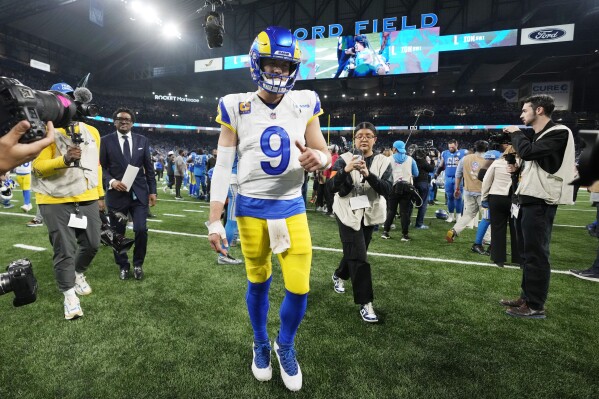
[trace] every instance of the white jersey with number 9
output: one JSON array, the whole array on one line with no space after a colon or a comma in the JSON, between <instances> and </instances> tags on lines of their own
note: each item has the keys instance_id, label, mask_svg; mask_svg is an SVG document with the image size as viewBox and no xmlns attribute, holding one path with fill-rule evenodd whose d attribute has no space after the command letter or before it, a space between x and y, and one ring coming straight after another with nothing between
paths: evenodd
<instances>
[{"instance_id":1,"label":"white jersey with number 9","mask_svg":"<svg viewBox=\"0 0 599 399\"><path fill-rule=\"evenodd\" d=\"M298 141L305 146L305 128L311 120L323 113L318 96L315 92L307 90L288 92L273 110L252 92L227 95L219 100L217 122L227 127L237 134L238 138L237 150L239 158L237 175L239 187L239 194L252 198L267 199L293 199L300 196L304 170L299 163L300 152L294 143Z\"/></svg>"}]
</instances>

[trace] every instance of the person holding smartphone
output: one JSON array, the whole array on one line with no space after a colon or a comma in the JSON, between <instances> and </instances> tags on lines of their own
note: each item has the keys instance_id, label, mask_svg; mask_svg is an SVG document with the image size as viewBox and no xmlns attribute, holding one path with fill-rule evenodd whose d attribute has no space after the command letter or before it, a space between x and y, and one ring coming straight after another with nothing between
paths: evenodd
<instances>
[{"instance_id":1,"label":"person holding smartphone","mask_svg":"<svg viewBox=\"0 0 599 399\"><path fill-rule=\"evenodd\" d=\"M370 263L367 260L367 251L375 226L385 221L386 213L386 198L391 190L393 178L390 158L382 154L373 154L373 148L377 138L375 126L370 121L357 124L355 131L355 144L361 155L348 152L340 155L332 169L337 172L333 179L332 190L335 194L333 209L338 225L343 251L343 258L332 276L335 293L345 293L344 280L351 278L355 303L360 305L360 316L365 322L374 323L379 321L372 304L374 298Z\"/></svg>"}]
</instances>

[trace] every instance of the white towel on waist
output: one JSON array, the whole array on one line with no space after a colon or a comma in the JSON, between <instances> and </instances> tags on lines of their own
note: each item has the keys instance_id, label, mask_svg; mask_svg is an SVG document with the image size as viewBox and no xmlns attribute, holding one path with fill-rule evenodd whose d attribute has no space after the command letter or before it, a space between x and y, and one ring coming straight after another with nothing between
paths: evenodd
<instances>
[{"instance_id":1,"label":"white towel on waist","mask_svg":"<svg viewBox=\"0 0 599 399\"><path fill-rule=\"evenodd\" d=\"M273 220L267 220L267 223L270 241L270 247L274 254L279 254L290 248L290 237L288 229L286 223L286 219L277 219Z\"/></svg>"}]
</instances>

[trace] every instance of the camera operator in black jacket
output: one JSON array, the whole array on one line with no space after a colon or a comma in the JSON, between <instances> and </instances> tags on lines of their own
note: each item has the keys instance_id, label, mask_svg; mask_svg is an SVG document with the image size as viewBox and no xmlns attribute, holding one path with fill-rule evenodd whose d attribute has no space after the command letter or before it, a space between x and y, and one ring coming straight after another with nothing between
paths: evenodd
<instances>
[{"instance_id":1,"label":"camera operator in black jacket","mask_svg":"<svg viewBox=\"0 0 599 399\"><path fill-rule=\"evenodd\" d=\"M424 219L428 205L428 198L430 187L430 181L431 177L429 173L434 170L434 161L430 158L425 149L416 147L412 155L416 162L419 174L414 180L414 185L418 194L422 200L421 206L418 209L415 226L416 229L428 229L429 227L424 224ZM413 209L413 202L410 202L410 220Z\"/></svg>"}]
</instances>

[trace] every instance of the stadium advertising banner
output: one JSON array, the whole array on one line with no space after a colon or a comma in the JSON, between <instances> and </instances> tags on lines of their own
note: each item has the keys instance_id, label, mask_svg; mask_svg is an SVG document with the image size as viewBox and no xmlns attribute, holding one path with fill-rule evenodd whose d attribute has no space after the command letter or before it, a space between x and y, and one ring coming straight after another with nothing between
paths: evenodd
<instances>
[{"instance_id":1,"label":"stadium advertising banner","mask_svg":"<svg viewBox=\"0 0 599 399\"><path fill-rule=\"evenodd\" d=\"M202 72L222 70L223 62L222 58L211 58L209 59L196 60L194 66L194 73Z\"/></svg>"},{"instance_id":2,"label":"stadium advertising banner","mask_svg":"<svg viewBox=\"0 0 599 399\"><path fill-rule=\"evenodd\" d=\"M563 81L559 82L543 82L533 83L531 86L531 95L547 94L550 95L554 98L555 110L570 110L571 106L572 90L572 82L568 81Z\"/></svg>"},{"instance_id":3,"label":"stadium advertising banner","mask_svg":"<svg viewBox=\"0 0 599 399\"><path fill-rule=\"evenodd\" d=\"M184 97L169 95L154 94L154 100L165 101L180 102L199 103L201 99L195 98L191 98L186 96Z\"/></svg>"},{"instance_id":4,"label":"stadium advertising banner","mask_svg":"<svg viewBox=\"0 0 599 399\"><path fill-rule=\"evenodd\" d=\"M518 102L518 93L519 95L518 89L502 89L502 98L507 102L514 103Z\"/></svg>"},{"instance_id":5,"label":"stadium advertising banner","mask_svg":"<svg viewBox=\"0 0 599 399\"><path fill-rule=\"evenodd\" d=\"M521 45L539 44L572 41L574 40L574 34L575 24L568 24L564 25L557 25L522 29L521 40Z\"/></svg>"}]
</instances>

